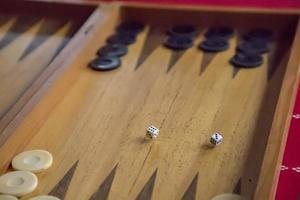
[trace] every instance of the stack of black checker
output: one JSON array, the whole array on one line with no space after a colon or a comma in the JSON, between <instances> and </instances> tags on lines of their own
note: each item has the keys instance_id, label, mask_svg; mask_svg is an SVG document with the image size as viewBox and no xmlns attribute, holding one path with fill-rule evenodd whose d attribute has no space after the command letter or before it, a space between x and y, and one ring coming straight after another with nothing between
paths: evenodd
<instances>
[{"instance_id":1,"label":"stack of black checker","mask_svg":"<svg viewBox=\"0 0 300 200\"><path fill-rule=\"evenodd\" d=\"M97 56L94 60L89 63L89 67L95 70L100 71L106 71L115 69L121 66L121 62L120 57L124 56L128 52L128 48L127 46L135 42L136 40L137 35L144 29L144 25L142 23L136 22L124 22L119 25L116 30L116 33L108 38L106 46L105 46L101 48L97 51Z\"/></svg>"},{"instance_id":2,"label":"stack of black checker","mask_svg":"<svg viewBox=\"0 0 300 200\"><path fill-rule=\"evenodd\" d=\"M205 40L200 43L199 48L206 52L219 52L227 50L229 48L229 44L228 40L233 36L233 29L229 27L211 27L213 28L209 28L207 32L205 34Z\"/></svg>"},{"instance_id":3,"label":"stack of black checker","mask_svg":"<svg viewBox=\"0 0 300 200\"><path fill-rule=\"evenodd\" d=\"M273 32L269 30L261 28L259 28L250 31L243 36L243 40L239 45L238 43L237 51L233 58L232 57L231 62L235 67L244 68L251 68L260 66L263 62L262 54L267 53L270 49L269 45L272 40L274 39L273 36Z\"/></svg>"},{"instance_id":4,"label":"stack of black checker","mask_svg":"<svg viewBox=\"0 0 300 200\"><path fill-rule=\"evenodd\" d=\"M176 25L169 29L168 32L169 36L166 41L165 44L166 47L175 50L184 50L192 47L194 39L197 35L198 34L196 29L194 26L190 25Z\"/></svg>"}]
</instances>

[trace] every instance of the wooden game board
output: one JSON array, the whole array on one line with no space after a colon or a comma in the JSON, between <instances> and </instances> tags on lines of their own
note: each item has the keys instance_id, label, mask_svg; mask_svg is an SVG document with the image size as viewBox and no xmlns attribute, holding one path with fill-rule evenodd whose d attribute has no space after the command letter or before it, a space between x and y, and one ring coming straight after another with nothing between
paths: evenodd
<instances>
[{"instance_id":1,"label":"wooden game board","mask_svg":"<svg viewBox=\"0 0 300 200\"><path fill-rule=\"evenodd\" d=\"M53 153L54 159L54 166L44 173L39 174L39 187L31 196L48 193L63 199L196 199L207 200L221 193L238 193L250 199L268 199L273 197L278 168L289 120L288 116L292 103L299 70L299 48L296 44L300 42L300 30L297 13L282 13L274 16L274 11L250 11L242 14L236 10L210 10L198 8L174 8L128 5L104 4L97 8L74 38L56 58L53 65L56 70L27 103L17 116L5 128L0 138L0 172L8 171L11 159L18 153L28 149L45 149ZM230 41L230 50L213 55L201 52L196 46L184 52L173 52L163 46L167 28L178 23L195 23L201 31L194 44L198 44L203 38L203 34L208 27L219 25L227 25L235 28L236 34ZM116 26L123 20L141 20L148 26L138 37L137 42L129 47L129 53L122 60L122 68L109 72L96 72L87 67L89 61L93 59L98 48L104 45L107 38L113 33ZM264 64L259 68L237 70L230 65L229 60L234 54L240 35L254 27L268 27L276 32L276 39L269 54L264 55ZM145 140L145 129L152 124L160 128L160 137L155 141ZM224 137L223 144L214 149L209 146L209 138L214 131L219 131Z\"/></svg>"}]
</instances>

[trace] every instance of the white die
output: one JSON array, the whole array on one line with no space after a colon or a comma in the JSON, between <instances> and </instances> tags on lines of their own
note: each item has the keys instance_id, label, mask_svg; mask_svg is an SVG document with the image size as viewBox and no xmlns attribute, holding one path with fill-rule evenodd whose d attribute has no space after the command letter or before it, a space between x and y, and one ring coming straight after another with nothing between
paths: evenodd
<instances>
[{"instance_id":1,"label":"white die","mask_svg":"<svg viewBox=\"0 0 300 200\"><path fill-rule=\"evenodd\" d=\"M215 132L211 137L210 141L214 146L215 144L215 146L220 144L220 142L221 144L223 139L222 135L221 135L217 132Z\"/></svg>"},{"instance_id":2,"label":"white die","mask_svg":"<svg viewBox=\"0 0 300 200\"><path fill-rule=\"evenodd\" d=\"M149 128L148 126L147 132L147 136L153 139L156 139L158 137L159 133L159 129L154 126L150 126Z\"/></svg>"}]
</instances>

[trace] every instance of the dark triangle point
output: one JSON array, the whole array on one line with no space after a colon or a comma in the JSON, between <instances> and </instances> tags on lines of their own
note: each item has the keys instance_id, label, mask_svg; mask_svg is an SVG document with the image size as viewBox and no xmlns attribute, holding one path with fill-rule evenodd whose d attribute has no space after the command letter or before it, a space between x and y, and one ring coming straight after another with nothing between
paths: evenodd
<instances>
[{"instance_id":1,"label":"dark triangle point","mask_svg":"<svg viewBox=\"0 0 300 200\"><path fill-rule=\"evenodd\" d=\"M61 28L66 25L66 22L60 21L55 21L48 19L46 19L41 26L39 30L34 38L31 42L27 47L20 58L19 59L20 62L22 60L37 48L43 44L45 42L54 34Z\"/></svg>"},{"instance_id":2,"label":"dark triangle point","mask_svg":"<svg viewBox=\"0 0 300 200\"><path fill-rule=\"evenodd\" d=\"M234 79L237 75L240 70L241 69L237 67L233 67L233 73L232 78Z\"/></svg>"},{"instance_id":3,"label":"dark triangle point","mask_svg":"<svg viewBox=\"0 0 300 200\"><path fill-rule=\"evenodd\" d=\"M277 70L281 63L281 61L283 58L283 56L288 50L287 46L288 42L284 41L280 41L282 45L283 44L286 46L282 46L279 48L278 44L275 43L271 44L270 52L269 52L267 56L268 62L268 80L272 79L273 76Z\"/></svg>"},{"instance_id":4,"label":"dark triangle point","mask_svg":"<svg viewBox=\"0 0 300 200\"><path fill-rule=\"evenodd\" d=\"M243 38L244 31L240 30L238 32L237 30L237 35L236 44L237 46L242 42ZM237 75L240 70L240 68L233 66L233 73L232 78L234 79Z\"/></svg>"},{"instance_id":5,"label":"dark triangle point","mask_svg":"<svg viewBox=\"0 0 300 200\"><path fill-rule=\"evenodd\" d=\"M164 38L165 36L160 27L157 27L153 25L151 25L148 32L141 52L138 58L135 68L136 71L146 60L154 51L157 48L164 42Z\"/></svg>"},{"instance_id":6,"label":"dark triangle point","mask_svg":"<svg viewBox=\"0 0 300 200\"><path fill-rule=\"evenodd\" d=\"M9 45L10 44L18 38L25 32L27 31L33 26L40 21L40 18L27 16L18 17L16 21L12 26L6 33L4 37L0 40L0 49L2 49Z\"/></svg>"},{"instance_id":7,"label":"dark triangle point","mask_svg":"<svg viewBox=\"0 0 300 200\"><path fill-rule=\"evenodd\" d=\"M198 172L193 179L191 183L184 194L182 198L182 200L195 200L196 198L197 187L198 181Z\"/></svg>"},{"instance_id":8,"label":"dark triangle point","mask_svg":"<svg viewBox=\"0 0 300 200\"><path fill-rule=\"evenodd\" d=\"M136 199L137 200L151 200L152 195L155 182L155 181L157 174L157 168L155 171L149 179L143 188L140 192Z\"/></svg>"},{"instance_id":9,"label":"dark triangle point","mask_svg":"<svg viewBox=\"0 0 300 200\"><path fill-rule=\"evenodd\" d=\"M57 48L55 53L52 58L47 65L49 65L60 52L68 43L70 40L70 36L71 36L76 32L77 26L76 24L72 23L70 27L69 28L69 29L66 34L67 37L64 37L64 38L61 42L59 46Z\"/></svg>"},{"instance_id":10,"label":"dark triangle point","mask_svg":"<svg viewBox=\"0 0 300 200\"><path fill-rule=\"evenodd\" d=\"M167 70L167 74L170 71L179 60L183 55L185 52L185 50L173 50L171 53L171 55Z\"/></svg>"},{"instance_id":11,"label":"dark triangle point","mask_svg":"<svg viewBox=\"0 0 300 200\"><path fill-rule=\"evenodd\" d=\"M68 171L55 187L52 190L49 194L57 197L61 199L65 199L64 198L67 192L71 181L78 164L79 161L77 161Z\"/></svg>"},{"instance_id":12,"label":"dark triangle point","mask_svg":"<svg viewBox=\"0 0 300 200\"><path fill-rule=\"evenodd\" d=\"M10 21L11 20L13 20L14 16L10 15L3 15L1 16L0 17L0 27L4 25Z\"/></svg>"},{"instance_id":13,"label":"dark triangle point","mask_svg":"<svg viewBox=\"0 0 300 200\"><path fill-rule=\"evenodd\" d=\"M237 194L241 194L241 190L242 180L240 177L237 183L234 188L233 193Z\"/></svg>"},{"instance_id":14,"label":"dark triangle point","mask_svg":"<svg viewBox=\"0 0 300 200\"><path fill-rule=\"evenodd\" d=\"M111 171L109 174L102 183L99 187L98 189L93 195L90 199L91 200L104 200L108 199L108 197L112 184L113 181L115 176L117 167L119 165L116 165Z\"/></svg>"},{"instance_id":15,"label":"dark triangle point","mask_svg":"<svg viewBox=\"0 0 300 200\"><path fill-rule=\"evenodd\" d=\"M200 76L203 72L204 74L204 72L208 66L212 61L216 55L216 53L212 53L204 52L200 68Z\"/></svg>"},{"instance_id":16,"label":"dark triangle point","mask_svg":"<svg viewBox=\"0 0 300 200\"><path fill-rule=\"evenodd\" d=\"M271 42L270 47L270 51L268 54L268 81L270 81L273 77L278 69L279 68L280 68L283 63L284 59L288 58L286 56L290 55L291 48L290 50L290 48L293 42L293 40L290 40L290 39L294 33L293 34L293 29L288 29L290 30L283 33L285 34L280 35L275 41Z\"/></svg>"}]
</instances>

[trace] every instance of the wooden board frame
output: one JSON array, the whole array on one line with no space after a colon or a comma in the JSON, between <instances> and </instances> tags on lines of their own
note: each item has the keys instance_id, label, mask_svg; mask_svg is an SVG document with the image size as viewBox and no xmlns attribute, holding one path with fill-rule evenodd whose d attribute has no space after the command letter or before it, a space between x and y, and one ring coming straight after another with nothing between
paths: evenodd
<instances>
[{"instance_id":1,"label":"wooden board frame","mask_svg":"<svg viewBox=\"0 0 300 200\"><path fill-rule=\"evenodd\" d=\"M125 2L120 0L116 1L114 1L111 3L105 1L91 0L28 0L31 1L36 1L65 3L73 4L88 5L96 5L113 4L122 6L127 6L139 8L148 8L165 9L169 9L169 8L181 10L181 9L190 10L204 10L219 11L245 13L243 12L250 13L263 13L286 14L300 14L300 9L284 8L280 9L272 8L252 7L242 6L244 7L232 6L205 5L197 4L193 5L177 4L176 3L172 5L166 4L160 4L148 2L141 2L143 3L128 1Z\"/></svg>"},{"instance_id":2,"label":"wooden board frame","mask_svg":"<svg viewBox=\"0 0 300 200\"><path fill-rule=\"evenodd\" d=\"M257 187L255 194L255 199L259 200L274 199L279 170L285 145L290 122L291 114L294 103L296 92L299 82L300 69L299 67L300 59L298 55L300 54L300 45L296 45L300 43L300 22L299 20L290 56L281 89L267 145ZM10 135L19 124L33 108L38 101L46 92L49 87L60 75L64 70L68 68L68 64L73 60L80 51L82 46L92 37L95 31L95 27L101 26L110 14L111 9L118 9L120 5L102 4L99 8L95 10L91 17L86 22L81 29L67 46L53 62L50 66L35 82L21 98L15 106L5 117L0 123L0 130L2 133L0 139L0 147L8 139ZM213 7L199 9L197 8L186 8L188 9L203 10L211 10ZM144 4L128 4L125 6L147 6ZM282 13L293 14L298 13L298 11L288 12L282 11ZM166 9L164 6L154 6L158 9ZM267 13L270 11L264 10L258 12ZM174 9L186 9L181 7L174 7ZM69 56L69 60L64 60L65 56ZM231 10L234 12L240 12L236 10ZM271 11L273 14L277 11ZM225 11L231 12L230 9ZM151 7L154 5L147 5ZM254 10L250 12L256 12Z\"/></svg>"},{"instance_id":3,"label":"wooden board frame","mask_svg":"<svg viewBox=\"0 0 300 200\"><path fill-rule=\"evenodd\" d=\"M300 60L299 57L300 49L299 45L300 39L300 21L298 21L297 28L287 68L282 85L280 94L276 108L274 118L269 136L267 147L262 166L258 184L255 195L255 199L274 199L276 192L276 188L279 176L280 168L282 160L287 138L289 127L298 87L299 83L300 68L299 67Z\"/></svg>"}]
</instances>

